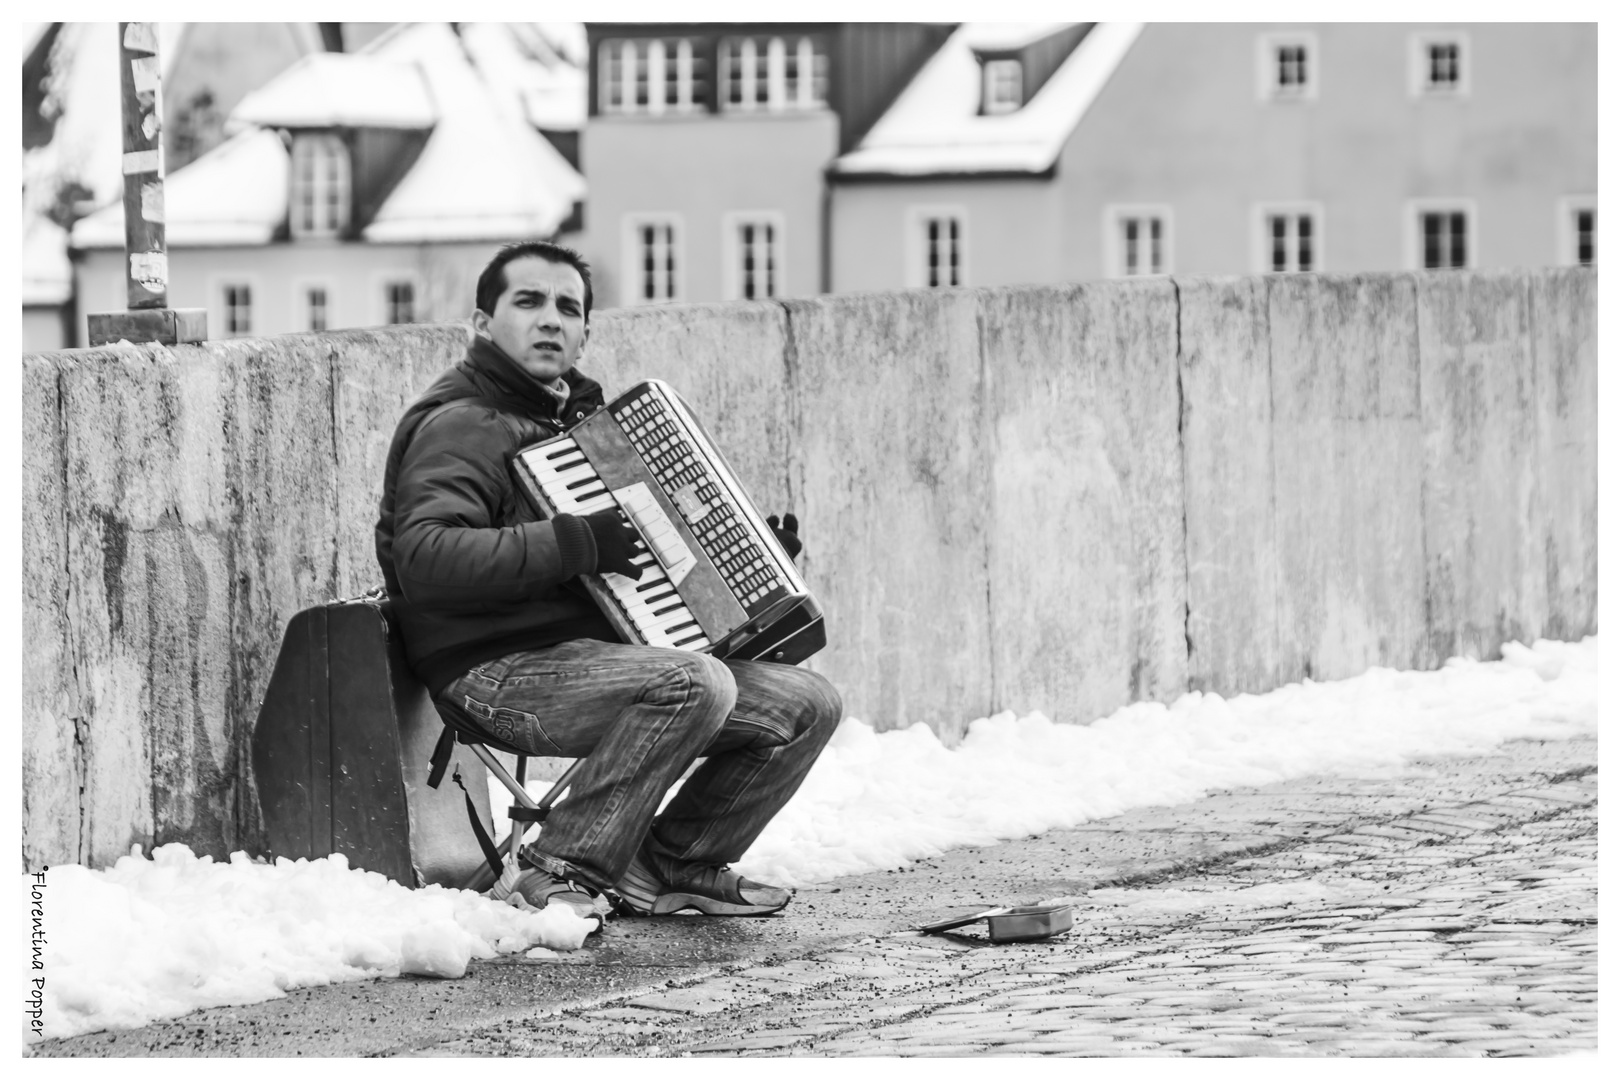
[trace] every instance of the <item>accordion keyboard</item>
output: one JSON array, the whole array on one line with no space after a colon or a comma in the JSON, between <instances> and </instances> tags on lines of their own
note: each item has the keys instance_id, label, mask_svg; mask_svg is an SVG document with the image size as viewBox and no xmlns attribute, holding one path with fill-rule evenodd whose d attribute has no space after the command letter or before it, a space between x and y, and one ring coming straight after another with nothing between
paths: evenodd
<instances>
[{"instance_id":1,"label":"accordion keyboard","mask_svg":"<svg viewBox=\"0 0 1620 1080\"><path fill-rule=\"evenodd\" d=\"M601 575L601 580L646 644L675 648L700 649L711 643L680 596L675 583L649 550L630 560L643 569L639 580L616 574ZM545 443L543 451L528 453L523 461L557 513L587 515L619 505L575 441L564 437Z\"/></svg>"}]
</instances>

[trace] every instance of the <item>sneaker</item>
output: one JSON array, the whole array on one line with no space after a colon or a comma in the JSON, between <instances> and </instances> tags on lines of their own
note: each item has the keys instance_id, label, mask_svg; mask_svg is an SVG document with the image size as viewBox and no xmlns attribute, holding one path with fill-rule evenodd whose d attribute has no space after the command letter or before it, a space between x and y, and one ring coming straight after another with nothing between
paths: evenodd
<instances>
[{"instance_id":1,"label":"sneaker","mask_svg":"<svg viewBox=\"0 0 1620 1080\"><path fill-rule=\"evenodd\" d=\"M792 895L788 890L751 881L724 866L690 866L675 885L664 882L638 851L614 888L624 910L637 915L664 915L690 909L709 915L755 916L771 914L786 906Z\"/></svg>"},{"instance_id":2,"label":"sneaker","mask_svg":"<svg viewBox=\"0 0 1620 1080\"><path fill-rule=\"evenodd\" d=\"M612 907L607 898L592 891L586 886L558 877L546 871L527 866L508 858L504 864L502 876L487 893L490 898L524 910L540 910L552 905L566 906L581 918L594 919L598 925L592 933L600 931Z\"/></svg>"}]
</instances>

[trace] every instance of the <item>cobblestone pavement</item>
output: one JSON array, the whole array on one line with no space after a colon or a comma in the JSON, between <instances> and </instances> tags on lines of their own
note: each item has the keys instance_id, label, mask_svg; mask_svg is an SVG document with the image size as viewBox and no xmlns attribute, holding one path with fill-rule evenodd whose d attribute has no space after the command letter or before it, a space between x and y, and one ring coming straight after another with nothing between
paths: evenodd
<instances>
[{"instance_id":1,"label":"cobblestone pavement","mask_svg":"<svg viewBox=\"0 0 1620 1080\"><path fill-rule=\"evenodd\" d=\"M1047 942L998 947L969 932L948 935L888 934L778 963L755 964L620 997L491 1024L426 1051L439 1054L822 1056L861 1055L1522 1056L1597 1050L1597 769L1588 763L1485 794L1445 792L1376 821L1348 813L1251 853L1217 857L1202 866L1075 898L1075 931ZM1339 780L1317 796L1353 804L1388 795L1388 782Z\"/></svg>"}]
</instances>

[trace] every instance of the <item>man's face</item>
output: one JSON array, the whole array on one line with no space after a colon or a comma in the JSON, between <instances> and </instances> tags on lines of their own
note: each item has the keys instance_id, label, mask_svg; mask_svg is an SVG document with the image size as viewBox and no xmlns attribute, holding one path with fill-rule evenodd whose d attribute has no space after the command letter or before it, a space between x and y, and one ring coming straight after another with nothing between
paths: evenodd
<instances>
[{"instance_id":1,"label":"man's face","mask_svg":"<svg viewBox=\"0 0 1620 1080\"><path fill-rule=\"evenodd\" d=\"M493 315L474 311L473 328L488 337L531 376L548 383L574 367L589 335L584 312L584 283L578 271L566 263L555 263L537 256L524 256L507 263L504 268L506 287L495 304Z\"/></svg>"}]
</instances>

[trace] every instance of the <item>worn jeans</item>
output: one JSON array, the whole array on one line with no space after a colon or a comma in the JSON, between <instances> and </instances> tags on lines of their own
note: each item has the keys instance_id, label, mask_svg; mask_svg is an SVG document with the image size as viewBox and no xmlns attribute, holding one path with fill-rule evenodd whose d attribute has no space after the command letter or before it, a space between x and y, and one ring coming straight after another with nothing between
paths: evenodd
<instances>
[{"instance_id":1,"label":"worn jeans","mask_svg":"<svg viewBox=\"0 0 1620 1080\"><path fill-rule=\"evenodd\" d=\"M603 888L617 881L643 842L652 868L666 876L685 864L726 864L739 859L798 787L842 718L842 700L824 677L804 669L753 661L722 661L695 652L578 639L539 650L517 652L477 666L444 689L437 701L502 740L540 756L585 758L584 768L571 780L569 793L553 807L533 850L570 864L589 883ZM698 757L706 758L662 812L655 815L666 792Z\"/></svg>"}]
</instances>

